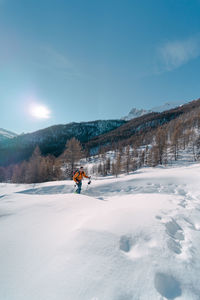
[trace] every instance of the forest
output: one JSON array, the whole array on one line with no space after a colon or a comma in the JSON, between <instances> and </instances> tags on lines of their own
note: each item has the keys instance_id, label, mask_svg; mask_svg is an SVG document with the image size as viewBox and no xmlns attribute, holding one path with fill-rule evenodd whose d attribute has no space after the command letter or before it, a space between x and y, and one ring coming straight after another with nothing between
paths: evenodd
<instances>
[{"instance_id":1,"label":"forest","mask_svg":"<svg viewBox=\"0 0 200 300\"><path fill-rule=\"evenodd\" d=\"M180 153L183 151L190 153L190 159L197 162L200 158L200 100L196 100L182 107L165 112L161 114L150 114L131 121L112 131L97 137L86 144L73 137L67 141L63 152L57 157L51 154L43 155L38 144L35 148L30 158L19 163L7 165L6 167L0 166L0 182L27 183L32 183L59 180L72 179L73 172L82 162L86 167L90 166L89 171L91 175L100 176L107 176L112 175L117 176L122 173L130 173L142 167L155 167L159 165L166 165L170 164L174 161L181 159ZM99 145L97 153L91 155L91 151L98 140ZM141 118L143 126L139 127L133 124L141 123ZM125 131L130 134L121 136L120 133ZM148 127L144 125L149 123Z\"/></svg>"}]
</instances>

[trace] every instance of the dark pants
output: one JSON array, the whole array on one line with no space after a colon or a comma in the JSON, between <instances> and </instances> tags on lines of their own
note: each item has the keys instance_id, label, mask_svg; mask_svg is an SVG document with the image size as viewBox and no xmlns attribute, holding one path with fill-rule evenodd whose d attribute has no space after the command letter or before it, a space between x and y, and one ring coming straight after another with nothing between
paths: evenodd
<instances>
[{"instance_id":1,"label":"dark pants","mask_svg":"<svg viewBox=\"0 0 200 300\"><path fill-rule=\"evenodd\" d=\"M82 183L81 180L78 184L77 182L77 187L78 187L76 191L76 193L80 194L81 192Z\"/></svg>"}]
</instances>

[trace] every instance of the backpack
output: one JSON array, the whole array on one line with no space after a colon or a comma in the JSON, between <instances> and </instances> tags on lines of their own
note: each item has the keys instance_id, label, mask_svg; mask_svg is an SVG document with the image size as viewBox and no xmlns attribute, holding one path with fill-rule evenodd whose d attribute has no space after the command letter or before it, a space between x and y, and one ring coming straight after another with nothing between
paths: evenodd
<instances>
[{"instance_id":1,"label":"backpack","mask_svg":"<svg viewBox=\"0 0 200 300\"><path fill-rule=\"evenodd\" d=\"M79 169L77 169L74 171L73 172L72 179L77 172L80 174L80 173Z\"/></svg>"}]
</instances>

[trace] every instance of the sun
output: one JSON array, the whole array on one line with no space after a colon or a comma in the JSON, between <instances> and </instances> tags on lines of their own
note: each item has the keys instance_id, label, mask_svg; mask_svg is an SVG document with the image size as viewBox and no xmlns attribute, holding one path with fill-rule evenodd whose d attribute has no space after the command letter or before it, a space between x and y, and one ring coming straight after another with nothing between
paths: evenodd
<instances>
[{"instance_id":1,"label":"sun","mask_svg":"<svg viewBox=\"0 0 200 300\"><path fill-rule=\"evenodd\" d=\"M45 106L40 104L34 104L30 106L30 113L34 118L41 119L49 119L51 114L50 110Z\"/></svg>"}]
</instances>

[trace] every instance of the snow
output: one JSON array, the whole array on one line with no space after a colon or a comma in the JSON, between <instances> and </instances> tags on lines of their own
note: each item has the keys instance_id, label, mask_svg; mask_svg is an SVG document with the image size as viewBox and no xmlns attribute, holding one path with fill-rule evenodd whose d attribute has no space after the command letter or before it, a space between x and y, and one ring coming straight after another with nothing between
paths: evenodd
<instances>
[{"instance_id":1,"label":"snow","mask_svg":"<svg viewBox=\"0 0 200 300\"><path fill-rule=\"evenodd\" d=\"M142 109L132 108L130 112L129 112L127 116L123 117L122 120L124 120L128 121L135 118L139 117L146 114L154 112L158 112L160 113L164 111L172 109L179 106L182 106L182 102L178 101L174 102L167 102L160 106L157 106L152 108L148 110Z\"/></svg>"},{"instance_id":2,"label":"snow","mask_svg":"<svg viewBox=\"0 0 200 300\"><path fill-rule=\"evenodd\" d=\"M152 112L152 110L148 110L142 109L133 108L133 110L132 108L128 115L122 118L122 120L130 121L128 120L130 120L141 116Z\"/></svg>"},{"instance_id":3,"label":"snow","mask_svg":"<svg viewBox=\"0 0 200 300\"><path fill-rule=\"evenodd\" d=\"M0 128L0 140L7 139L11 139L17 136L18 135L10 131L6 130L2 128Z\"/></svg>"},{"instance_id":4,"label":"snow","mask_svg":"<svg viewBox=\"0 0 200 300\"><path fill-rule=\"evenodd\" d=\"M154 107L153 106L152 111L157 112L161 112L172 109L176 107L184 105L183 104L183 102L181 101L176 101L172 102L167 102L160 106Z\"/></svg>"},{"instance_id":5,"label":"snow","mask_svg":"<svg viewBox=\"0 0 200 300\"><path fill-rule=\"evenodd\" d=\"M123 175L118 178L110 177L92 181L91 186L87 187L87 179L83 185L83 195L73 194L73 183L69 181L54 182L32 185L0 184L0 299L5 300L109 300L154 300L174 299L181 300L200 299L200 195L199 191L200 171L200 164L168 168L146 168L129 175Z\"/></svg>"}]
</instances>

